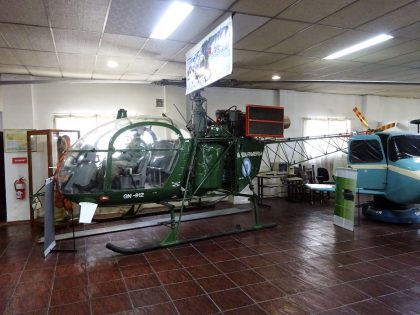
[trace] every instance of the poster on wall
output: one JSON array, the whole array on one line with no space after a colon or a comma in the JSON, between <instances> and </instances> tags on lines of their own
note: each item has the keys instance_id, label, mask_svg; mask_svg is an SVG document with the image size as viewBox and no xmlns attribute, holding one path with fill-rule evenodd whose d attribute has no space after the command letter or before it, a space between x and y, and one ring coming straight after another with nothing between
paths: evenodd
<instances>
[{"instance_id":1,"label":"poster on wall","mask_svg":"<svg viewBox=\"0 0 420 315\"><path fill-rule=\"evenodd\" d=\"M212 31L197 44L186 53L186 94L190 94L192 92L200 89L232 73L233 56L232 43L232 17L230 16Z\"/></svg>"},{"instance_id":2,"label":"poster on wall","mask_svg":"<svg viewBox=\"0 0 420 315\"><path fill-rule=\"evenodd\" d=\"M357 170L352 169L348 168L336 168L336 192L335 199L334 220L334 224L338 226L342 227L353 232L354 228L354 218L355 200L357 185Z\"/></svg>"},{"instance_id":3,"label":"poster on wall","mask_svg":"<svg viewBox=\"0 0 420 315\"><path fill-rule=\"evenodd\" d=\"M27 130L25 129L6 129L3 131L4 143L4 152L6 153L17 152L27 152ZM32 150L35 151L36 149L36 142L32 144Z\"/></svg>"}]
</instances>

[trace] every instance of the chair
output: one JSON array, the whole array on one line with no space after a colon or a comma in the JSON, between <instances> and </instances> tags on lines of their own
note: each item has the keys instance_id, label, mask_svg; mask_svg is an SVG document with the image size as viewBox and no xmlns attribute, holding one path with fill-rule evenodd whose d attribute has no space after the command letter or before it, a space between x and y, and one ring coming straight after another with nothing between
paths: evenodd
<instances>
[{"instance_id":1,"label":"chair","mask_svg":"<svg viewBox=\"0 0 420 315\"><path fill-rule=\"evenodd\" d=\"M329 179L330 179L328 170L325 168L320 167L320 168L317 169L317 174L316 178L319 184L327 184L334 185L335 183L335 181L329 181ZM323 191L319 191L320 198L321 202L322 203L325 197ZM331 198L330 192L327 192L326 194L326 198L327 200Z\"/></svg>"},{"instance_id":2,"label":"chair","mask_svg":"<svg viewBox=\"0 0 420 315\"><path fill-rule=\"evenodd\" d=\"M330 179L328 170L325 168L321 168L321 167L317 169L317 174L316 178L318 182L318 183L323 184L335 184L335 182L333 181L329 181L329 179Z\"/></svg>"}]
</instances>

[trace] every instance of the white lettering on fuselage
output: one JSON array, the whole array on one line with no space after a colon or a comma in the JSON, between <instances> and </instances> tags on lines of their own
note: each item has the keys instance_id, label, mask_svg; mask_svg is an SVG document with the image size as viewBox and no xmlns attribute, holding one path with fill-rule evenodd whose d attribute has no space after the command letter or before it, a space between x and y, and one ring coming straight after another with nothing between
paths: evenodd
<instances>
[{"instance_id":1,"label":"white lettering on fuselage","mask_svg":"<svg viewBox=\"0 0 420 315\"><path fill-rule=\"evenodd\" d=\"M140 193L128 194L128 193L123 195L123 199L141 198L145 197L144 196L144 193L142 192L138 192Z\"/></svg>"}]
</instances>

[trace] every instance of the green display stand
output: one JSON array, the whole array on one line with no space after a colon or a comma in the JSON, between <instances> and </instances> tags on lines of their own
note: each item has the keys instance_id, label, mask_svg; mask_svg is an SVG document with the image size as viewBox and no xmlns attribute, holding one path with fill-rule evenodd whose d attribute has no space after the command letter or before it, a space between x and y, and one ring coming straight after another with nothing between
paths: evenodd
<instances>
[{"instance_id":1,"label":"green display stand","mask_svg":"<svg viewBox=\"0 0 420 315\"><path fill-rule=\"evenodd\" d=\"M338 226L342 227L353 232L354 228L354 217L355 201L357 185L357 170L352 169L348 168L336 168L336 190L335 201L334 220L334 224Z\"/></svg>"}]
</instances>

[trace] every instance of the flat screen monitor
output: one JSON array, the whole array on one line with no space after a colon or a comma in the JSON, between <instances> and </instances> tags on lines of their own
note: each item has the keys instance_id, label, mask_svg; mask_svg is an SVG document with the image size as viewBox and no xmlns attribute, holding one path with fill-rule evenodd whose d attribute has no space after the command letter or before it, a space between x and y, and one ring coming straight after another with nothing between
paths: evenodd
<instances>
[{"instance_id":1,"label":"flat screen monitor","mask_svg":"<svg viewBox=\"0 0 420 315\"><path fill-rule=\"evenodd\" d=\"M232 73L232 18L231 16L219 25L197 44L186 53L186 94L190 94L192 92L200 89Z\"/></svg>"}]
</instances>

